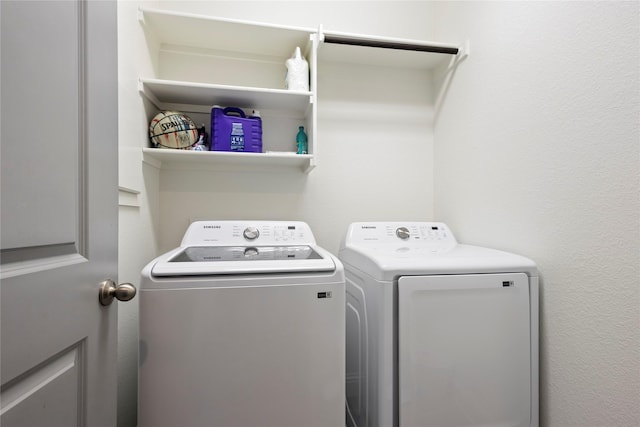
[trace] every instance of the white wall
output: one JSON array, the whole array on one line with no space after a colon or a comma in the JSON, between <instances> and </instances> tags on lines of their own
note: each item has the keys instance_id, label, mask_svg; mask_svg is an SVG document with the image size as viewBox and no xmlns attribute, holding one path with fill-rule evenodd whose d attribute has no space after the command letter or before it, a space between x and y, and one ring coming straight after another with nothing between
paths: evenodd
<instances>
[{"instance_id":1,"label":"white wall","mask_svg":"<svg viewBox=\"0 0 640 427\"><path fill-rule=\"evenodd\" d=\"M282 2L264 1L158 2L159 7L281 24L355 32L449 42L471 39L472 55L461 63L444 92L432 94L428 74L321 63L319 71L319 165L311 174L159 171L141 162L139 149L146 144L147 118L136 86L138 77L151 71L136 13L138 2L119 0L120 162L121 185L139 192L136 206L120 207L120 281L138 282L139 271L151 257L177 245L190 218L229 218L300 219L311 223L320 244L335 252L347 224L355 220L379 219L438 220L447 221L461 241L519 252L538 261L542 276L541 421L548 427L585 426L627 427L640 425L640 316L639 309L640 245L639 150L638 3L510 2ZM135 425L135 380L137 373L137 303L120 304L120 366L119 427ZM434 95L442 96L434 134L432 122Z\"/></svg>"},{"instance_id":2,"label":"white wall","mask_svg":"<svg viewBox=\"0 0 640 427\"><path fill-rule=\"evenodd\" d=\"M318 138L320 146L317 154L318 165L308 176L298 172L267 173L186 171L162 170L160 183L161 225L159 232L162 251L176 247L191 219L299 219L308 222L314 231L319 244L336 253L342 236L350 222L398 217L417 220L432 217L433 175L431 108L424 102L429 99L430 87L428 78L416 72L401 72L401 82L395 82L400 71L378 70L374 73L362 67L323 64L320 68L319 87ZM397 105L380 95L379 85L400 87L409 81L416 92L394 95ZM295 135L292 130L292 148ZM404 103L415 104L408 108ZM341 90L347 85L351 90Z\"/></svg>"},{"instance_id":3,"label":"white wall","mask_svg":"<svg viewBox=\"0 0 640 427\"><path fill-rule=\"evenodd\" d=\"M119 182L120 188L119 229L119 282L129 282L138 287L142 267L158 253L156 230L159 226L159 174L157 170L142 162L141 147L145 140L148 124L142 99L137 92L138 76L151 69L150 59L145 55L146 49L137 17L137 2L118 1L118 20L119 142ZM136 426L137 402L138 330L138 297L128 302L118 304L118 426Z\"/></svg>"},{"instance_id":4,"label":"white wall","mask_svg":"<svg viewBox=\"0 0 640 427\"><path fill-rule=\"evenodd\" d=\"M472 55L458 68L440 109L435 134L435 216L450 225L461 241L519 252L536 260L541 271L541 423L551 427L628 427L640 425L640 209L639 177L640 63L639 2L441 2L436 6L437 38L471 39Z\"/></svg>"}]
</instances>

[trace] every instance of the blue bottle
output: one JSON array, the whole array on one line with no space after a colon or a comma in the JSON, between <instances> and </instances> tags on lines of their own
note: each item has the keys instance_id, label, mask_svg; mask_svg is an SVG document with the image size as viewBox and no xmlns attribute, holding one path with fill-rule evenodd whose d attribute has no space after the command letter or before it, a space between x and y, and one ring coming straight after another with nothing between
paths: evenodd
<instances>
[{"instance_id":1,"label":"blue bottle","mask_svg":"<svg viewBox=\"0 0 640 427\"><path fill-rule=\"evenodd\" d=\"M307 136L304 131L304 127L300 125L296 138L297 150L297 154L308 154L308 143Z\"/></svg>"}]
</instances>

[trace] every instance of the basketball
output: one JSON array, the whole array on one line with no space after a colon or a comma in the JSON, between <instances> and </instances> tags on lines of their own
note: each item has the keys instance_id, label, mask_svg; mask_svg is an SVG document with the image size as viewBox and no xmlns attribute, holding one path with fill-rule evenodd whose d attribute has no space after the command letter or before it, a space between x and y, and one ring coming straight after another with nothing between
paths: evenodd
<instances>
[{"instance_id":1,"label":"basketball","mask_svg":"<svg viewBox=\"0 0 640 427\"><path fill-rule=\"evenodd\" d=\"M157 114L151 121L149 128L150 137L153 145L160 148L183 149L188 149L195 144L198 138L198 130L196 125L192 119L186 115L182 113L174 111L164 111Z\"/></svg>"}]
</instances>

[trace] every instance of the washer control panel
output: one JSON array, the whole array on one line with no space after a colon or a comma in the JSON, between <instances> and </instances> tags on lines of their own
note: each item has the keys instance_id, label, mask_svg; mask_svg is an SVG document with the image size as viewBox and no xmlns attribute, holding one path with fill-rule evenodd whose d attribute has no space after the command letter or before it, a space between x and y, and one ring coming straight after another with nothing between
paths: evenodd
<instances>
[{"instance_id":1,"label":"washer control panel","mask_svg":"<svg viewBox=\"0 0 640 427\"><path fill-rule=\"evenodd\" d=\"M433 222L371 222L369 223L355 223L350 225L345 241L348 244L354 244L364 246L378 246L382 244L397 245L413 245L418 246L423 245L447 247L455 246L457 242L455 238L445 223Z\"/></svg>"},{"instance_id":2,"label":"washer control panel","mask_svg":"<svg viewBox=\"0 0 640 427\"><path fill-rule=\"evenodd\" d=\"M298 221L196 221L190 225L182 241L181 246L197 246L201 245L234 246L300 245L316 245L315 239L310 228L306 223Z\"/></svg>"}]
</instances>

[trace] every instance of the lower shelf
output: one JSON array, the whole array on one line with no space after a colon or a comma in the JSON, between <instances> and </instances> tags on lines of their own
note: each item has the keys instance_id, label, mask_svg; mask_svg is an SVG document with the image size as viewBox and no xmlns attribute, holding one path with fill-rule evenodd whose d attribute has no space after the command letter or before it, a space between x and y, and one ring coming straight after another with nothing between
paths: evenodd
<instances>
[{"instance_id":1,"label":"lower shelf","mask_svg":"<svg viewBox=\"0 0 640 427\"><path fill-rule=\"evenodd\" d=\"M259 171L272 171L296 169L308 174L315 166L313 154L299 155L292 153L271 152L267 153L255 153L177 150L152 148L143 148L143 161L160 169L181 169L226 170Z\"/></svg>"}]
</instances>

